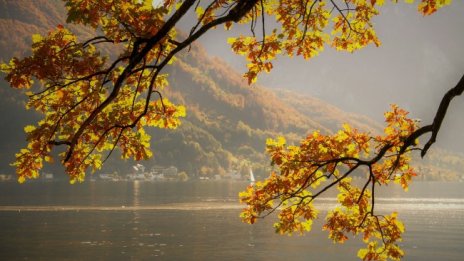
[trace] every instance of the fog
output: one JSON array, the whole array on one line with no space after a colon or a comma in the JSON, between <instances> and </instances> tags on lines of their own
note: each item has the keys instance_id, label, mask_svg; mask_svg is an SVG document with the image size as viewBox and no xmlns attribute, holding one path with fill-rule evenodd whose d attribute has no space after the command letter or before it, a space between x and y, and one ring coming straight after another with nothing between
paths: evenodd
<instances>
[{"instance_id":1,"label":"fog","mask_svg":"<svg viewBox=\"0 0 464 261\"><path fill-rule=\"evenodd\" d=\"M374 20L377 34L382 42L380 47L370 46L360 51L353 53L338 52L327 46L324 52L309 61L299 58L290 58L280 57L274 64L274 68L270 74L261 74L257 83L272 88L286 88L317 97L338 106L344 110L367 115L379 121L383 120L383 112L389 109L389 104L395 103L411 112L412 117L421 119L423 124L429 124L433 119L434 114L444 93L456 84L464 72L464 37L463 33L464 19L464 3L460 1L453 1L453 5L440 10L432 16L425 17L418 13L415 5L401 4L386 4L381 10L381 14ZM209 54L222 58L240 72L246 72L245 58L234 54L226 42L227 38L243 34L251 34L248 27L235 26L233 30L226 32L221 29L211 31L200 39ZM464 152L464 121L460 113L464 108L464 99L458 96L452 103L437 142L439 146L456 151ZM187 28L190 24L187 20L182 27ZM268 25L268 32L273 29Z\"/></svg>"}]
</instances>

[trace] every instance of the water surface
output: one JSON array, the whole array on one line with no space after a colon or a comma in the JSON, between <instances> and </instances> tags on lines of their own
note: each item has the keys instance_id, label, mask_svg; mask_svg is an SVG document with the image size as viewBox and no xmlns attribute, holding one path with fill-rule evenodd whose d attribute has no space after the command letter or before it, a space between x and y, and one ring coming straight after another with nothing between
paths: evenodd
<instances>
[{"instance_id":1,"label":"water surface","mask_svg":"<svg viewBox=\"0 0 464 261\"><path fill-rule=\"evenodd\" d=\"M14 183L0 183L0 260L357 260L356 251L362 244L358 238L351 239L345 244L335 246L327 237L327 233L320 230L321 221L315 223L311 232L304 236L281 236L274 233L272 228L273 218L268 218L252 226L241 223L238 216L242 207L237 201L237 193L245 187L247 183L207 181L194 181L184 183L168 182L154 183L132 182L89 182L72 186L65 183L27 183L21 186ZM379 211L398 211L407 228L402 245L407 255L404 260L464 260L464 183L417 183L405 194L400 188L380 191L377 203ZM321 199L318 204L323 211L335 203L334 199L328 196Z\"/></svg>"}]
</instances>

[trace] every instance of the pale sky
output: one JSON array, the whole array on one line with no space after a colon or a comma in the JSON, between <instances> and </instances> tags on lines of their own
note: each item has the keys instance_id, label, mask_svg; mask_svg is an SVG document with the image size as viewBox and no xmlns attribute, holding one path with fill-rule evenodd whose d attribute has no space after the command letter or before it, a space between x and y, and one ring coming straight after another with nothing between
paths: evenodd
<instances>
[{"instance_id":1,"label":"pale sky","mask_svg":"<svg viewBox=\"0 0 464 261\"><path fill-rule=\"evenodd\" d=\"M416 11L416 5L400 4L387 4L381 9L381 13L374 23L382 43L379 48L369 47L353 54L338 52L328 48L317 57L309 61L301 59L280 59L275 63L272 73L260 75L258 82L266 86L292 89L318 97L340 107L345 110L365 114L378 120L383 120L383 112L389 108L389 104L396 103L410 111L413 116L422 119L424 124L430 122L442 96L449 89L454 86L464 73L464 1L453 1L453 5L442 9L432 16L424 17ZM250 29L236 28L230 32L225 32L221 29L215 30L202 37L201 41L211 55L219 56L229 63L241 73L245 72L244 58L234 54L226 43L226 38L243 33L248 34ZM452 104L451 111L445 120L446 127L439 136L446 137L439 140L444 147L463 152L464 140L464 120L460 112L464 112L464 97L459 97Z\"/></svg>"}]
</instances>

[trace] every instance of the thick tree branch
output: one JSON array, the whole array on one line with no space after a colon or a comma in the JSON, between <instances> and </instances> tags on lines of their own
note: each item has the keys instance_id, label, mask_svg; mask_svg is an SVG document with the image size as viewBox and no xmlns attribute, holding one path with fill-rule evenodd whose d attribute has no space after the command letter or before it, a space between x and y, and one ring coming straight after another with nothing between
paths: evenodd
<instances>
[{"instance_id":1,"label":"thick tree branch","mask_svg":"<svg viewBox=\"0 0 464 261\"><path fill-rule=\"evenodd\" d=\"M131 72L157 43L163 39L192 6L196 0L186 0L180 7L167 21L154 36L147 41L145 46L140 52L136 52L130 59L129 63L118 78L110 95L97 107L91 113L87 119L83 123L74 135L70 142L70 145L65 157L64 162L67 162L70 158L79 139L85 130L102 110L108 106L117 96L122 85ZM134 46L134 50L138 47Z\"/></svg>"},{"instance_id":2,"label":"thick tree branch","mask_svg":"<svg viewBox=\"0 0 464 261\"><path fill-rule=\"evenodd\" d=\"M170 31L194 4L196 0L187 0L182 5L168 20L158 32L153 37L146 41L142 49L138 51L139 41L135 42L129 62L115 82L113 89L109 96L97 107L93 110L89 116L82 124L73 136L70 142L66 143L69 147L64 161L67 162L71 157L78 140L86 129L103 109L107 107L117 96L121 87L124 82L133 72L133 71L144 58ZM182 42L176 42L176 48L169 53L162 62L158 65L150 83L144 110L132 123L123 127L134 127L141 118L147 113L152 92L153 92L154 82L159 73L168 63L176 53L184 49L213 27L228 22L238 22L259 0L246 1L242 0L237 3L229 12L226 16L218 18L206 24L199 29Z\"/></svg>"},{"instance_id":3,"label":"thick tree branch","mask_svg":"<svg viewBox=\"0 0 464 261\"><path fill-rule=\"evenodd\" d=\"M369 215L376 217L374 213L375 199L375 189L377 178L374 174L372 169L373 165L379 162L386 157L396 157L396 162L390 167L393 174L398 168L402 155L419 148L415 148L417 139L423 135L431 132L431 136L421 151L422 158L435 141L451 101L455 97L461 95L464 91L464 76L462 76L457 85L448 91L443 97L437 111L432 124L423 127L416 130L404 140L399 150L392 155L387 155L387 152L395 145L388 143L383 144L371 159L363 159L355 157L342 157L319 161L315 160L301 161L298 163L310 163L309 167L312 171L307 176L303 183L297 189L290 193L277 194L270 198L269 201L279 199L282 201L262 216L257 217L262 217L267 216L281 206L282 202L294 198L299 198L299 194L302 190L306 189L315 182L311 179L316 172L322 168L334 164L342 163L350 167L339 177L335 177L333 181L320 189L317 193L303 197L310 199L310 202L314 200L347 177L360 167L365 166L369 168L369 177L362 187L361 192L357 199L358 205L370 183L372 192L371 205L371 210L366 215L360 225L364 222L365 218ZM299 204L305 204L302 200Z\"/></svg>"},{"instance_id":4,"label":"thick tree branch","mask_svg":"<svg viewBox=\"0 0 464 261\"><path fill-rule=\"evenodd\" d=\"M407 148L415 144L417 139L423 135L427 133L431 132L431 136L425 144L423 148L421 154L423 158L431 146L435 143L437 136L447 112L449 106L453 98L462 94L464 90L464 74L454 88L451 88L443 97L438 108L433 121L432 124L424 126L420 128L410 135L404 142L404 144L398 154L403 154Z\"/></svg>"}]
</instances>

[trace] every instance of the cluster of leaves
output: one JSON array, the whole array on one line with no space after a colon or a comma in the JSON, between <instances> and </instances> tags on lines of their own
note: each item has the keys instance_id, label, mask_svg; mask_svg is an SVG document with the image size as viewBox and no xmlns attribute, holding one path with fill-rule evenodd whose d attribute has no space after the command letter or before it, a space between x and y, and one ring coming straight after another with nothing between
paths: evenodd
<instances>
[{"instance_id":1,"label":"cluster of leaves","mask_svg":"<svg viewBox=\"0 0 464 261\"><path fill-rule=\"evenodd\" d=\"M276 140L269 139L267 143L267 151L280 173L273 172L265 181L251 185L239 195L241 202L248 204L240 216L244 222L255 223L257 219L268 215L278 210L278 222L274 224L276 232L290 234L296 232L303 233L310 230L312 222L318 215L318 210L313 204L314 200L336 184L339 191L337 199L339 206L328 212L323 229L329 231L329 237L335 242L343 242L348 239L347 233L361 234L368 247L359 251L358 256L365 260L383 260L389 258L396 260L403 256L403 252L396 243L401 240L401 235L404 230L402 223L397 220L396 213L387 216L377 215L374 211L376 186L387 185L391 182L399 183L406 191L413 176L417 176L410 164L410 151L416 148L415 146L402 153L404 142L417 128L417 123L407 117L407 112L392 104L391 111L385 113L386 125L383 135L372 137L345 124L343 129L332 135L324 135L316 131L308 136L297 146L287 146L285 139L281 137ZM365 171L367 176L365 184L361 186L355 185L349 175L356 171Z\"/></svg>"},{"instance_id":2,"label":"cluster of leaves","mask_svg":"<svg viewBox=\"0 0 464 261\"><path fill-rule=\"evenodd\" d=\"M236 1L214 0L204 9L198 0L179 1L167 0L155 3L150 0L115 1L111 0L98 1L92 0L64 0L68 11L67 22L93 27L98 35L85 41L79 41L75 35L61 25L46 36L33 35L32 55L22 59L14 58L7 64L2 64L0 70L7 73L6 79L13 88L28 89L29 102L27 106L44 114L44 118L37 125L26 127L29 145L17 154L16 166L19 182L38 177L44 161L52 161L52 147L65 144L67 148L60 157L72 182L84 180L85 172L88 168L98 169L116 147L121 149L123 158L145 159L151 156L149 137L144 130L143 126L154 126L162 128L176 128L180 123L179 118L185 116L185 108L173 104L161 95L162 90L167 84L167 75L161 73L162 69L173 62L177 53L185 49L207 31L221 24L228 24L241 20L257 4L257 0L248 1L240 0ZM190 11L197 11L198 21L192 28L189 35L178 42L175 26ZM111 50L111 56L100 50L105 48Z\"/></svg>"},{"instance_id":3,"label":"cluster of leaves","mask_svg":"<svg viewBox=\"0 0 464 261\"><path fill-rule=\"evenodd\" d=\"M145 51L140 63L135 64L133 54L142 52L148 44L146 39L156 34L164 23L163 18L172 3L165 2L166 8L153 9L150 1L135 3L128 1L67 1L69 22L87 24L101 31L103 35L81 42L68 30L61 25L46 35L33 35L32 51L31 55L22 59L14 58L7 64L2 64L0 69L7 74L6 79L13 88L26 89L29 100L26 106L42 113L45 117L35 126L25 127L29 144L16 155L16 161L12 164L16 167L19 182L23 182L28 178L37 178L44 161L52 162L52 146L64 144L70 148L59 155L72 182L84 180L85 172L88 168L98 169L115 148L119 146L123 158L146 159L152 155L150 148L150 136L144 131L144 126L153 126L163 128L176 128L180 123L179 117L185 117L185 107L173 104L159 93L168 85L166 74L161 74L157 67L175 46L168 41L175 37L175 30L171 30L154 45ZM112 62L107 62L111 59L98 49L98 44L112 44L114 51L122 50Z\"/></svg>"},{"instance_id":4,"label":"cluster of leaves","mask_svg":"<svg viewBox=\"0 0 464 261\"><path fill-rule=\"evenodd\" d=\"M254 27L257 23L252 23L253 36L243 36L232 38L228 40L234 52L247 57L248 63L248 70L244 76L251 83L255 82L260 71L270 72L272 68L272 61L279 54L290 56L298 55L308 60L324 50L324 45L328 44L337 50L352 52L362 48L372 43L379 47L380 43L373 26L373 18L379 14L379 7L384 4L384 0L312 0L308 1L294 0L273 1L261 1L261 5L256 6L251 16L240 22L247 23L261 17L263 26L262 30L263 34L260 38L254 34ZM418 10L425 15L432 14L440 8L451 3L451 0L422 0L418 5ZM265 17L273 17L279 26L273 29L271 34L265 34ZM415 0L405 0L404 1L412 4Z\"/></svg>"}]
</instances>

